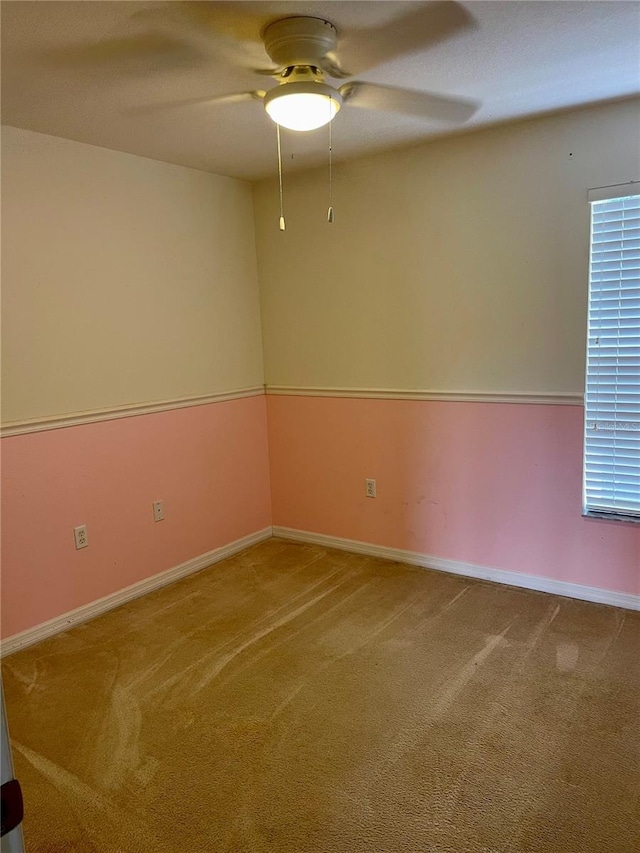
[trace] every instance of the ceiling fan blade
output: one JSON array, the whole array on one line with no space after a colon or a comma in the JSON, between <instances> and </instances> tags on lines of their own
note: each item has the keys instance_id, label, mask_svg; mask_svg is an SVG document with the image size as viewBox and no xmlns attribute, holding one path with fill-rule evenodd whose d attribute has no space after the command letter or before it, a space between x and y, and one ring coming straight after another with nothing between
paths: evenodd
<instances>
[{"instance_id":1,"label":"ceiling fan blade","mask_svg":"<svg viewBox=\"0 0 640 853\"><path fill-rule=\"evenodd\" d=\"M72 45L47 51L44 55L45 62L56 67L65 69L99 67L114 65L142 67L151 61L155 65L162 63L181 64L199 62L203 59L201 51L194 50L193 46L175 37L166 34L149 32L105 40L83 45Z\"/></svg>"},{"instance_id":2,"label":"ceiling fan blade","mask_svg":"<svg viewBox=\"0 0 640 853\"><path fill-rule=\"evenodd\" d=\"M335 51L331 51L324 56L321 63L322 70L331 77L335 79L345 79L353 76L353 74L342 66L336 52Z\"/></svg>"},{"instance_id":3,"label":"ceiling fan blade","mask_svg":"<svg viewBox=\"0 0 640 853\"><path fill-rule=\"evenodd\" d=\"M253 71L260 69L259 73L271 74L272 63L267 55L260 37L260 27L251 16L246 16L245 26L237 27L237 14L231 14L233 4L210 2L165 2L151 8L140 9L131 17L135 22L171 34L177 33L195 48L204 54L237 66Z\"/></svg>"},{"instance_id":4,"label":"ceiling fan blade","mask_svg":"<svg viewBox=\"0 0 640 853\"><path fill-rule=\"evenodd\" d=\"M192 98L146 105L138 107L128 108L124 112L129 115L141 115L154 113L174 109L195 106L208 105L235 104L255 100L262 100L266 93L264 90L254 90L256 91L243 92Z\"/></svg>"},{"instance_id":5,"label":"ceiling fan blade","mask_svg":"<svg viewBox=\"0 0 640 853\"><path fill-rule=\"evenodd\" d=\"M266 68L268 67L261 68L255 67L250 69L255 73L260 75L272 77L277 79L282 76L287 69L282 67L276 67Z\"/></svg>"},{"instance_id":6,"label":"ceiling fan blade","mask_svg":"<svg viewBox=\"0 0 640 853\"><path fill-rule=\"evenodd\" d=\"M346 104L362 108L409 115L428 120L436 120L455 123L462 123L468 120L477 110L479 106L477 102L460 98L448 98L421 91L400 88L364 82L353 81L343 85L339 90Z\"/></svg>"},{"instance_id":7,"label":"ceiling fan blade","mask_svg":"<svg viewBox=\"0 0 640 853\"><path fill-rule=\"evenodd\" d=\"M336 66L338 71L342 68L342 62L354 74L359 74L395 58L428 48L444 40L476 27L475 20L469 11L459 3L452 0L436 0L425 4L411 4L417 7L397 19L376 28L349 30L341 33L339 50L341 62Z\"/></svg>"}]
</instances>

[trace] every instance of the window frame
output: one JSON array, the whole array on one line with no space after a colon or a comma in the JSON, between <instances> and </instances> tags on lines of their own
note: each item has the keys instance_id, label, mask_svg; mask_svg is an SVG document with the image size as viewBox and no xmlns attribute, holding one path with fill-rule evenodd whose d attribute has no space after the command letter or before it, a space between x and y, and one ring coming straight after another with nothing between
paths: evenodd
<instances>
[{"instance_id":1,"label":"window frame","mask_svg":"<svg viewBox=\"0 0 640 853\"><path fill-rule=\"evenodd\" d=\"M588 405L589 383L596 371L590 369L589 351L592 334L592 324L591 320L594 303L592 296L592 277L594 222L594 203L617 200L632 197L640 196L640 181L631 181L625 184L596 188L589 191L588 196L590 212L589 223L589 258L587 304L585 376L583 432L582 481L582 515L587 518L630 523L640 523L640 508L637 514L633 511L627 513L614 506L609 509L590 506L587 497L588 482L587 459L589 435L588 422ZM632 432L640 431L640 427L630 431Z\"/></svg>"}]
</instances>

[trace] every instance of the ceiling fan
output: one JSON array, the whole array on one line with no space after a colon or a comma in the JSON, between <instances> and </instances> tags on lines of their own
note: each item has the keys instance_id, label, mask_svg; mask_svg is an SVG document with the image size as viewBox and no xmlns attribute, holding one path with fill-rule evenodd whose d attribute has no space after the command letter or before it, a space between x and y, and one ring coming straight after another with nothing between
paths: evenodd
<instances>
[{"instance_id":1,"label":"ceiling fan","mask_svg":"<svg viewBox=\"0 0 640 853\"><path fill-rule=\"evenodd\" d=\"M61 52L58 57L65 64L91 61L92 55L99 61L163 51L163 62L179 51L182 62L189 47L201 59L204 54L276 80L278 85L270 88L151 105L133 110L137 113L173 107L207 103L211 105L256 100L262 102L267 113L278 125L297 131L311 130L329 123L343 105L403 114L425 119L460 123L469 119L477 110L478 103L467 99L440 96L423 91L351 79L355 75L397 56L417 51L474 26L474 20L462 5L452 0L411 4L411 10L382 27L362 27L346 33L344 43L333 23L323 17L300 15L271 20L260 30L261 46L248 36L249 13L243 22L243 8L267 5L251 3L169 3L136 12L133 17L156 32L155 38L148 32L123 39L115 39L79 49ZM338 87L330 84L326 78L347 81Z\"/></svg>"},{"instance_id":2,"label":"ceiling fan","mask_svg":"<svg viewBox=\"0 0 640 853\"><path fill-rule=\"evenodd\" d=\"M353 75L341 64L338 53L338 35L335 25L324 19L304 16L280 19L269 24L262 33L265 51L275 64L275 68L259 71L278 79L278 85L267 91L261 90L237 94L237 100L261 99L269 116L278 124L289 129L302 131L315 129L331 121L343 103L366 108L405 113L423 118L465 121L476 111L478 105L465 99L446 98L419 91L351 80L338 88L326 83L325 76L342 80Z\"/></svg>"},{"instance_id":3,"label":"ceiling fan","mask_svg":"<svg viewBox=\"0 0 640 853\"><path fill-rule=\"evenodd\" d=\"M338 54L338 34L335 26L327 20L313 17L291 17L274 21L264 29L262 36L266 52L275 64L274 68L260 73L269 74L278 80L278 85L267 91L259 90L240 94L239 98L261 99L268 114L277 124L292 130L303 131L315 129L330 122L344 103L360 107L405 113L421 117L460 121L468 119L477 108L476 104L462 99L446 98L419 91L351 80L337 88L326 82L325 77L343 79L353 76L341 64Z\"/></svg>"}]
</instances>

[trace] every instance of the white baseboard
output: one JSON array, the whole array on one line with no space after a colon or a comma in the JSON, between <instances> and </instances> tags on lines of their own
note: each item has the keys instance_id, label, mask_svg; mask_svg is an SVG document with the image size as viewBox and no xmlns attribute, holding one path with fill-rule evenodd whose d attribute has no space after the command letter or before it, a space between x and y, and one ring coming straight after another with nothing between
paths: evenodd
<instances>
[{"instance_id":1,"label":"white baseboard","mask_svg":"<svg viewBox=\"0 0 640 853\"><path fill-rule=\"evenodd\" d=\"M273 526L273 535L280 538L325 546L356 553L388 559L430 569L504 584L633 610L640 610L640 595L629 594L532 575L486 567L454 560L426 555L410 551L376 545L364 542L278 526Z\"/></svg>"},{"instance_id":2,"label":"white baseboard","mask_svg":"<svg viewBox=\"0 0 640 853\"><path fill-rule=\"evenodd\" d=\"M104 613L118 606L169 584L216 563L272 536L388 559L430 569L583 600L640 611L640 595L628 594L516 572L511 572L364 542L278 526L262 529L151 577L6 639L0 645L0 656L4 657Z\"/></svg>"},{"instance_id":3,"label":"white baseboard","mask_svg":"<svg viewBox=\"0 0 640 853\"><path fill-rule=\"evenodd\" d=\"M123 589L27 630L3 640L0 649L0 656L4 657L68 629L75 624L87 621L116 607L169 584L220 561L272 536L272 528L268 527L196 557L184 563L138 582Z\"/></svg>"}]
</instances>

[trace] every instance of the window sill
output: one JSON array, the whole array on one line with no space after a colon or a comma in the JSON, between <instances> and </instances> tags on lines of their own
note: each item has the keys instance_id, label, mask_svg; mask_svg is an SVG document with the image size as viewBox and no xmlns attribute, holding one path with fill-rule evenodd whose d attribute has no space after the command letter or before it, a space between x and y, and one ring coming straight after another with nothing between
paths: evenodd
<instances>
[{"instance_id":1,"label":"window sill","mask_svg":"<svg viewBox=\"0 0 640 853\"><path fill-rule=\"evenodd\" d=\"M637 524L640 523L640 516L632 515L626 515L617 513L592 510L582 511L583 518L620 522L633 523Z\"/></svg>"}]
</instances>

